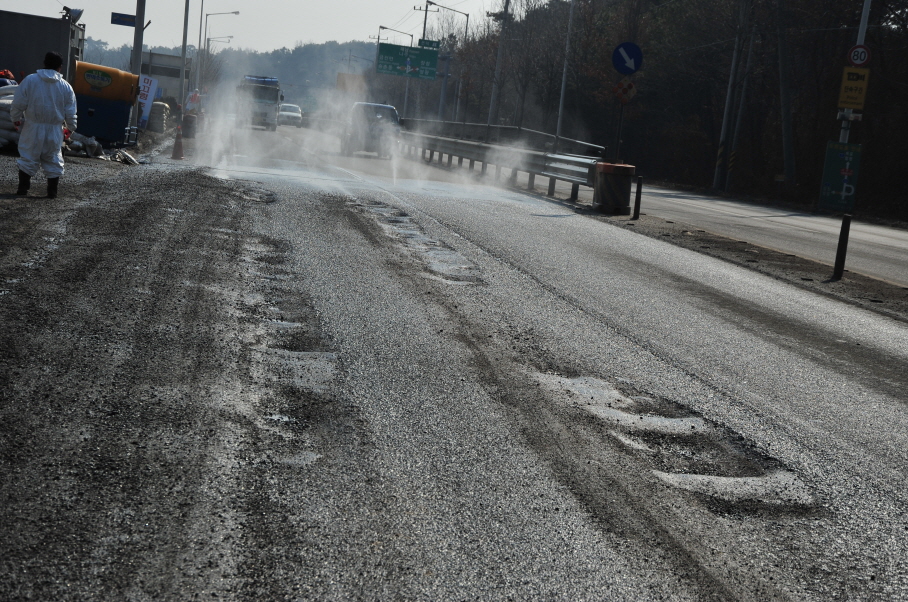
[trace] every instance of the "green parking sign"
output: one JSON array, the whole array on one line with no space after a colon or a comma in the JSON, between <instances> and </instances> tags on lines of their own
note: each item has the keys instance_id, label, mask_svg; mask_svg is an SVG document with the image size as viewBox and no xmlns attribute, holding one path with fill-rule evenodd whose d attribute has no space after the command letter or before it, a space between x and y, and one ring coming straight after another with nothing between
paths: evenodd
<instances>
[{"instance_id":1,"label":"green parking sign","mask_svg":"<svg viewBox=\"0 0 908 602\"><path fill-rule=\"evenodd\" d=\"M437 50L380 43L376 68L377 73L424 79L436 79L438 54Z\"/></svg>"},{"instance_id":2,"label":"green parking sign","mask_svg":"<svg viewBox=\"0 0 908 602\"><path fill-rule=\"evenodd\" d=\"M861 145L835 142L828 142L822 180L819 207L822 210L837 212L852 212L855 205L855 196L861 153Z\"/></svg>"}]
</instances>

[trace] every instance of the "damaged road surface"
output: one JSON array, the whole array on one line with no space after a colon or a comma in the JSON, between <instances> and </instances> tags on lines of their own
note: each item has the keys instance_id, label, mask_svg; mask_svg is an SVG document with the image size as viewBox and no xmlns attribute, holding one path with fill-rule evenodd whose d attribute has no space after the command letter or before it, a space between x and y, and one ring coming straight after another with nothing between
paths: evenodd
<instances>
[{"instance_id":1,"label":"damaged road surface","mask_svg":"<svg viewBox=\"0 0 908 602\"><path fill-rule=\"evenodd\" d=\"M249 141L201 141L192 166L156 157L143 167L70 165L58 200L0 198L0 600L899 600L908 597L908 394L908 326L903 318L875 312L593 219L568 205L443 172L431 176L412 161L341 156L313 131L238 132ZM0 185L12 186L12 158L0 155Z\"/></svg>"}]
</instances>

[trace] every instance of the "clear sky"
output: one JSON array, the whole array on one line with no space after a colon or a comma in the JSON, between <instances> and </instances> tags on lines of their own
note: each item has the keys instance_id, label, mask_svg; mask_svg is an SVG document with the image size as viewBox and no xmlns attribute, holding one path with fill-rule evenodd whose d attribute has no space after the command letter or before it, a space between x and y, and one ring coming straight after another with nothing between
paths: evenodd
<instances>
[{"instance_id":1,"label":"clear sky","mask_svg":"<svg viewBox=\"0 0 908 602\"><path fill-rule=\"evenodd\" d=\"M208 17L209 37L234 36L230 42L233 47L264 51L285 47L292 48L298 43L375 39L380 25L412 33L418 39L422 31L423 12L413 10L415 5L425 7L425 0L189 0L190 12L187 44L198 44L200 29L200 12L211 13L239 11L239 15L218 15ZM113 47L133 43L133 28L111 24L111 13L135 14L136 0L0 0L0 9L52 17L60 16L63 5L85 10L80 22L86 24L86 35L110 43ZM151 20L143 38L146 45L181 46L186 0L146 0L146 21ZM499 0L439 0L439 4L470 14L471 25L499 4ZM409 44L409 37L385 31L382 36L390 36L389 43ZM442 10L448 14L462 28L466 17ZM429 13L429 26L440 13Z\"/></svg>"}]
</instances>

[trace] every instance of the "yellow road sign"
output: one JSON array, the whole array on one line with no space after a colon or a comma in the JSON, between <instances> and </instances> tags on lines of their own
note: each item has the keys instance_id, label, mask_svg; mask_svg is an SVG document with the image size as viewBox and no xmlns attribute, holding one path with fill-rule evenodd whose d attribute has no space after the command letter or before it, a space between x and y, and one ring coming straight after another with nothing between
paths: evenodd
<instances>
[{"instance_id":1,"label":"yellow road sign","mask_svg":"<svg viewBox=\"0 0 908 602\"><path fill-rule=\"evenodd\" d=\"M839 108L858 110L863 110L869 77L869 69L865 68L845 67L843 73L838 104Z\"/></svg>"}]
</instances>

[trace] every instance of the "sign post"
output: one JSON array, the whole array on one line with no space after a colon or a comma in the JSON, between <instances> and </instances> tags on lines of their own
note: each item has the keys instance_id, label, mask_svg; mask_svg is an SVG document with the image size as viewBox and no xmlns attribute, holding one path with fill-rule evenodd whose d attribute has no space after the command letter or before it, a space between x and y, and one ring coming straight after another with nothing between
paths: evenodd
<instances>
[{"instance_id":1,"label":"sign post","mask_svg":"<svg viewBox=\"0 0 908 602\"><path fill-rule=\"evenodd\" d=\"M838 114L842 123L838 146L833 143L828 143L821 195L820 206L824 206L824 196L828 207L836 193L833 186L841 181L840 204L847 205L849 211L853 211L857 168L860 157L860 145L848 145L851 121L860 119L862 115L853 115L853 110L863 110L869 71L862 67L869 63L870 54L864 43L869 19L871 0L864 0L856 45L850 49L847 57L853 68L845 68L839 98L839 107L845 109ZM850 213L846 213L843 218L832 280L840 280L843 274L851 219ZM827 170L834 172L836 168L840 169L838 178L827 179ZM831 187L827 194L827 183Z\"/></svg>"},{"instance_id":2,"label":"sign post","mask_svg":"<svg viewBox=\"0 0 908 602\"><path fill-rule=\"evenodd\" d=\"M615 87L613 91L621 104L617 128L614 161L618 163L620 150L624 108L636 92L636 88L632 82L630 77L642 67L643 57L641 49L635 44L631 42L625 42L616 47L612 55L612 62L615 69L625 76Z\"/></svg>"}]
</instances>

